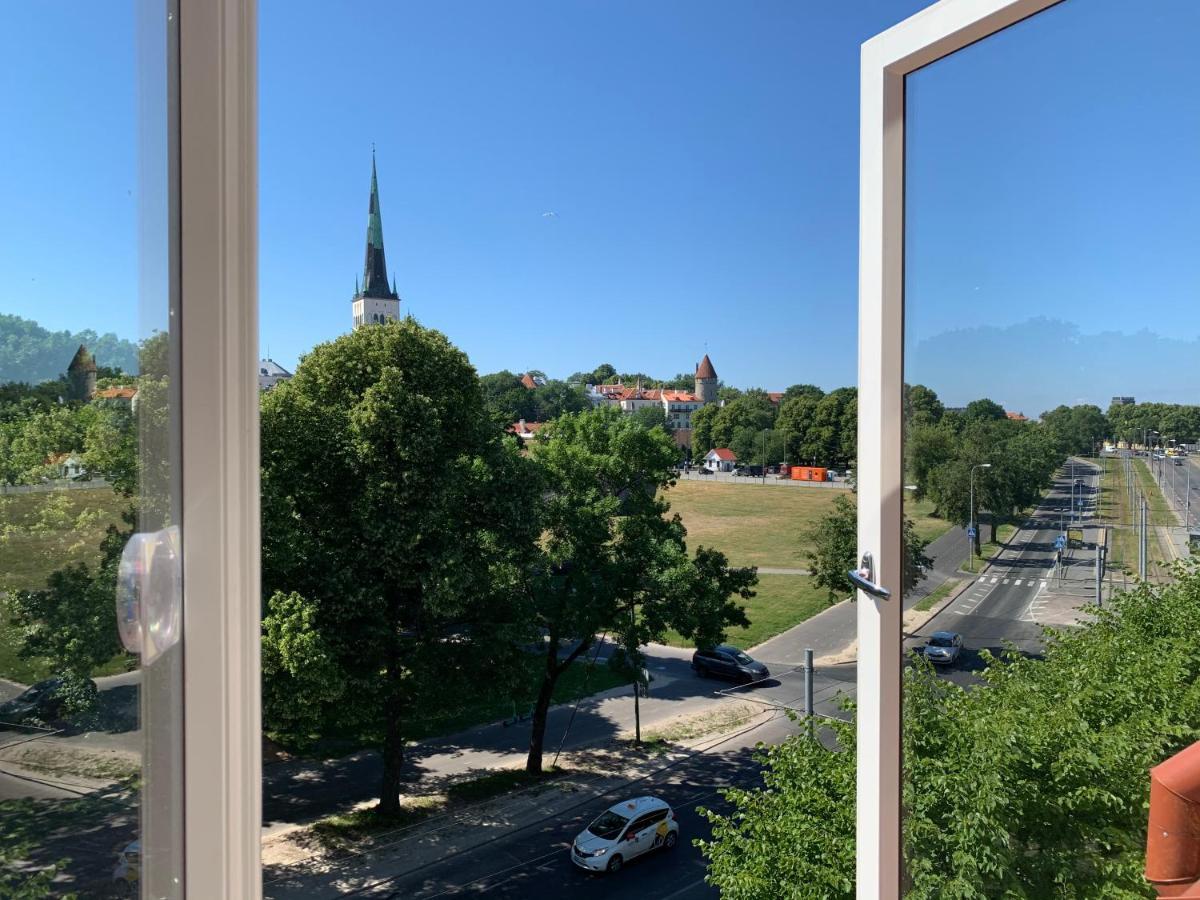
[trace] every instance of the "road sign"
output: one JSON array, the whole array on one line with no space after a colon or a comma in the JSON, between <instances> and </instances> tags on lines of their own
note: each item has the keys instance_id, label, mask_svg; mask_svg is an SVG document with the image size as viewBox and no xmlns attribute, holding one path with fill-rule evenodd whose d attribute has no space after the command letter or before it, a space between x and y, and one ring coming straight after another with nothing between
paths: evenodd
<instances>
[{"instance_id":1,"label":"road sign","mask_svg":"<svg viewBox=\"0 0 1200 900\"><path fill-rule=\"evenodd\" d=\"M1083 544L1083 529L1068 529L1068 542L1072 544Z\"/></svg>"},{"instance_id":2,"label":"road sign","mask_svg":"<svg viewBox=\"0 0 1200 900\"><path fill-rule=\"evenodd\" d=\"M1056 537L1055 542L1055 548L1061 550L1065 546L1066 540L1066 536L1061 534Z\"/></svg>"},{"instance_id":3,"label":"road sign","mask_svg":"<svg viewBox=\"0 0 1200 900\"><path fill-rule=\"evenodd\" d=\"M967 536L969 540L974 540L976 536L976 529L973 527L969 527L967 530Z\"/></svg>"}]
</instances>

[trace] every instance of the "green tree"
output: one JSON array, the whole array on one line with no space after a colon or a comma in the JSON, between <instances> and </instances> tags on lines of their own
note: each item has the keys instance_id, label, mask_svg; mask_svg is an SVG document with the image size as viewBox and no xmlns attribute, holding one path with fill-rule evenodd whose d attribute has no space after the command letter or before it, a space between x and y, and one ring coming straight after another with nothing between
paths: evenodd
<instances>
[{"instance_id":1,"label":"green tree","mask_svg":"<svg viewBox=\"0 0 1200 900\"><path fill-rule=\"evenodd\" d=\"M998 898L1152 897L1143 875L1149 783L1146 771L1200 737L1200 659L1193 636L1200 621L1200 575L1193 567L1171 585L1138 587L1069 631L1049 633L1042 658L1010 652L997 659L986 653L981 685L967 689L937 676L925 662L917 661L904 672L904 849L908 898ZM853 897L855 763L853 723L833 724L833 742L796 737L763 753L765 787L724 793L733 808L727 813L706 813L713 823L713 840L699 843L710 861L708 880L731 900Z\"/></svg>"},{"instance_id":2,"label":"green tree","mask_svg":"<svg viewBox=\"0 0 1200 900\"><path fill-rule=\"evenodd\" d=\"M709 404L693 411L689 419L692 430L692 446L693 458L698 460L703 458L710 450L718 446L714 433L715 420L720 412L720 407L715 404Z\"/></svg>"},{"instance_id":3,"label":"green tree","mask_svg":"<svg viewBox=\"0 0 1200 900\"><path fill-rule=\"evenodd\" d=\"M840 493L834 500L832 509L801 534L801 541L809 548L806 552L814 582L827 590L830 601L851 594L854 588L847 576L848 572L857 567L857 510L852 498ZM903 523L903 547L904 551L902 589L907 592L925 577L924 570L932 563L923 551L928 544L917 536L912 521L905 515Z\"/></svg>"},{"instance_id":4,"label":"green tree","mask_svg":"<svg viewBox=\"0 0 1200 900\"><path fill-rule=\"evenodd\" d=\"M570 665L593 646L596 635L606 630L617 634L630 659L636 659L642 644L663 637L668 627L701 642L720 640L727 625L746 623L744 612L734 598L752 596L753 569L730 569L723 554L701 548L693 559L687 552L684 527L677 516L668 518L669 506L660 491L670 485L678 450L664 430L647 428L612 406L564 416L540 433L531 450L541 502L535 506L541 536L536 557L521 577L528 618L545 637L543 672L533 710L527 772L541 773L546 717L557 681ZM571 648L565 655L558 650L564 642Z\"/></svg>"},{"instance_id":5,"label":"green tree","mask_svg":"<svg viewBox=\"0 0 1200 900\"><path fill-rule=\"evenodd\" d=\"M487 416L477 376L464 355L439 334L409 319L354 332L312 350L293 377L262 397L263 582L265 597L299 595L304 604L268 606L267 626L277 622L291 641L297 628L320 633L314 647L339 689L321 711L326 722L376 736L383 758L379 811L398 813L406 733L411 716L485 679L497 680L516 667L520 643L528 638L528 625L520 617L515 575L534 540L524 461ZM284 661L288 649L268 631L264 656ZM280 711L266 709L268 726ZM278 676L293 680L285 665Z\"/></svg>"},{"instance_id":6,"label":"green tree","mask_svg":"<svg viewBox=\"0 0 1200 900\"><path fill-rule=\"evenodd\" d=\"M533 391L535 404L534 420L544 422L552 420L566 413L577 412L590 408L591 404L583 390L558 380L549 380Z\"/></svg>"},{"instance_id":7,"label":"green tree","mask_svg":"<svg viewBox=\"0 0 1200 900\"><path fill-rule=\"evenodd\" d=\"M935 392L924 385L919 384L905 387L905 423L911 426L935 425L940 421L945 411L943 405Z\"/></svg>"},{"instance_id":8,"label":"green tree","mask_svg":"<svg viewBox=\"0 0 1200 900\"><path fill-rule=\"evenodd\" d=\"M528 422L539 421L539 406L536 392L526 387L521 381L519 376L507 370L481 376L479 382L483 395L486 408L496 425L502 429L523 419Z\"/></svg>"},{"instance_id":9,"label":"green tree","mask_svg":"<svg viewBox=\"0 0 1200 900\"><path fill-rule=\"evenodd\" d=\"M991 400L985 398L971 401L967 406L963 414L964 418L969 421L978 420L1005 420L1007 415L1003 407Z\"/></svg>"},{"instance_id":10,"label":"green tree","mask_svg":"<svg viewBox=\"0 0 1200 900\"><path fill-rule=\"evenodd\" d=\"M662 406L656 405L652 406L644 406L636 409L629 415L630 419L647 428L660 427L669 432L671 430L667 424L666 412Z\"/></svg>"}]
</instances>

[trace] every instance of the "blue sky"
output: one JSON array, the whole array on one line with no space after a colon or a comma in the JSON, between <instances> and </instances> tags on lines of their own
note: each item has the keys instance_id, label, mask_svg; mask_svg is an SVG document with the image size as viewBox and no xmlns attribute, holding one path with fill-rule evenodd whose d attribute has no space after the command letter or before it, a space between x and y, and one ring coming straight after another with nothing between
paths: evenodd
<instances>
[{"instance_id":1,"label":"blue sky","mask_svg":"<svg viewBox=\"0 0 1200 900\"><path fill-rule=\"evenodd\" d=\"M537 367L559 377L603 362L668 375L689 369L707 349L726 383L779 389L798 382L853 384L856 372L858 56L861 41L923 7L925 2L553 2L329 3L261 0L261 340L287 366L315 344L348 330L354 278L361 272L372 142L377 148L387 258L406 309L465 348L480 371ZM1106 401L1113 393L1195 400L1200 318L1200 254L1196 254L1200 89L1187 64L1200 10L1186 0L1157 0L1136 30L1120 18L1119 0L1069 0L1054 10L917 74L909 84L908 372L958 404L982 393L1034 414L1054 402ZM133 14L120 6L14 7L1 37L0 113L12 138L0 174L0 307L51 327L137 333L137 161ZM1103 331L1128 336L1143 330L1170 369L1096 358L1088 349Z\"/></svg>"}]
</instances>

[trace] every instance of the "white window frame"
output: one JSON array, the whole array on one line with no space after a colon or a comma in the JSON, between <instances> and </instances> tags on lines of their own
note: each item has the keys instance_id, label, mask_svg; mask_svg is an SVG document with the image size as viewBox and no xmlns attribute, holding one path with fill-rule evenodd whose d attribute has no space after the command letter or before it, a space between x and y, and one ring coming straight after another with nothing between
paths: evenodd
<instances>
[{"instance_id":1,"label":"white window frame","mask_svg":"<svg viewBox=\"0 0 1200 900\"><path fill-rule=\"evenodd\" d=\"M181 390L181 473L183 560L184 889L186 897L255 900L261 896L260 572L257 267L257 0L179 0L178 172Z\"/></svg>"},{"instance_id":2,"label":"white window frame","mask_svg":"<svg viewBox=\"0 0 1200 900\"><path fill-rule=\"evenodd\" d=\"M861 55L859 333L858 466L858 551L873 554L877 582L891 591L892 600L882 600L860 590L857 599L858 668L857 673L857 897L867 900L900 898L903 878L902 835L901 572L903 335L905 79L908 74L1048 8L1062 0L942 0L864 43Z\"/></svg>"}]
</instances>

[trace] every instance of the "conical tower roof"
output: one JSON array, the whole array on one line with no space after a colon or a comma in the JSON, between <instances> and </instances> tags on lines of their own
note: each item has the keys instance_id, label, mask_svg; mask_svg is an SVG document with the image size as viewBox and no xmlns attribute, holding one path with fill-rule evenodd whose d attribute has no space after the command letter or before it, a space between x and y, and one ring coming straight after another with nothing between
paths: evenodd
<instances>
[{"instance_id":1,"label":"conical tower roof","mask_svg":"<svg viewBox=\"0 0 1200 900\"><path fill-rule=\"evenodd\" d=\"M718 376L707 354L705 354L696 371L696 377L702 379L716 379Z\"/></svg>"},{"instance_id":2,"label":"conical tower roof","mask_svg":"<svg viewBox=\"0 0 1200 900\"><path fill-rule=\"evenodd\" d=\"M386 299L398 299L398 295L389 288L386 266L374 149L372 155L372 170L363 281L361 291L363 297Z\"/></svg>"},{"instance_id":3,"label":"conical tower roof","mask_svg":"<svg viewBox=\"0 0 1200 900\"><path fill-rule=\"evenodd\" d=\"M71 361L67 369L68 373L83 372L97 372L97 367L94 358L82 343Z\"/></svg>"}]
</instances>

